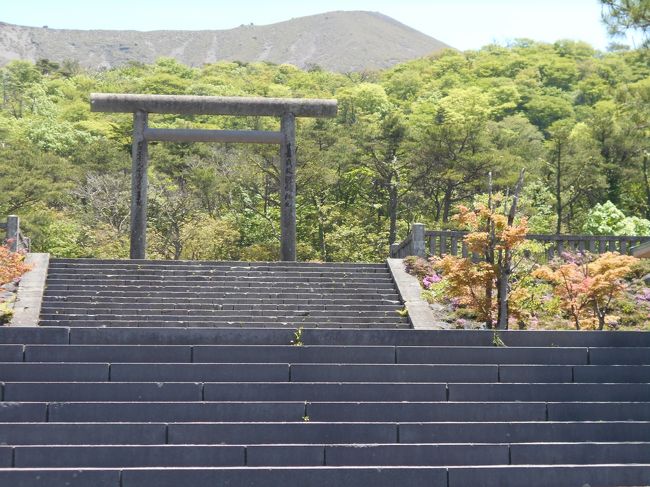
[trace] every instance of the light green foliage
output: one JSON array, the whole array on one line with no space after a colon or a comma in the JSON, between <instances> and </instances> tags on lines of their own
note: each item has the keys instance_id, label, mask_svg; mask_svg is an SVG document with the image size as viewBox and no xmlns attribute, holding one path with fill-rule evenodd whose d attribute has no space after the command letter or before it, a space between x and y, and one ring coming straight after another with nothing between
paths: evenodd
<instances>
[{"instance_id":1,"label":"light green foliage","mask_svg":"<svg viewBox=\"0 0 650 487\"><path fill-rule=\"evenodd\" d=\"M638 235L643 236L650 235L650 221L648 220L636 217L628 217L609 200L602 204L597 204L588 212L585 223L583 227L584 232L591 235Z\"/></svg>"}]
</instances>

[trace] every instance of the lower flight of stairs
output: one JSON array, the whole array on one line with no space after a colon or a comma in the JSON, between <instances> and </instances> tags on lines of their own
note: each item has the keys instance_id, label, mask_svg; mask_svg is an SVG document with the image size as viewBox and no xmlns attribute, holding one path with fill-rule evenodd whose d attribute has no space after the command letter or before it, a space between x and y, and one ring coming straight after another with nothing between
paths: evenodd
<instances>
[{"instance_id":1,"label":"lower flight of stairs","mask_svg":"<svg viewBox=\"0 0 650 487\"><path fill-rule=\"evenodd\" d=\"M187 485L245 487L275 486L292 487L525 487L650 486L650 334L593 332L502 332L499 337L507 346L495 348L491 331L368 329L305 329L297 341L291 328L125 327L48 327L0 328L0 379L3 388L0 406L0 487L177 487Z\"/></svg>"},{"instance_id":2,"label":"lower flight of stairs","mask_svg":"<svg viewBox=\"0 0 650 487\"><path fill-rule=\"evenodd\" d=\"M51 259L41 313L41 325L56 326L95 326L256 327L399 328L410 328L409 319L397 313L403 307L387 264L368 264L276 262L262 263L228 262L67 259Z\"/></svg>"}]
</instances>

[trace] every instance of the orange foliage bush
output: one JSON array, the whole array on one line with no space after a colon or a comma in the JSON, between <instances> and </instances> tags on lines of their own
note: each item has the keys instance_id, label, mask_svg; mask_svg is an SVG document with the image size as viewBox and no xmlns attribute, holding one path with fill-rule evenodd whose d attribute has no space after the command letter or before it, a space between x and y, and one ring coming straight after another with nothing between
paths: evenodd
<instances>
[{"instance_id":1,"label":"orange foliage bush","mask_svg":"<svg viewBox=\"0 0 650 487\"><path fill-rule=\"evenodd\" d=\"M0 246L0 285L11 282L21 276L31 268L24 261L24 254L17 252L11 252L7 246Z\"/></svg>"},{"instance_id":2,"label":"orange foliage bush","mask_svg":"<svg viewBox=\"0 0 650 487\"><path fill-rule=\"evenodd\" d=\"M599 331L605 327L614 299L625 291L625 284L623 278L632 272L632 266L639 260L633 257L612 252L608 252L599 256L592 261L587 257L572 259L564 263L541 267L534 272L534 277L548 281L555 285L554 292L561 300L562 309L570 316L576 329L598 327Z\"/></svg>"},{"instance_id":3,"label":"orange foliage bush","mask_svg":"<svg viewBox=\"0 0 650 487\"><path fill-rule=\"evenodd\" d=\"M480 203L475 204L473 209L461 205L453 219L470 232L464 238L468 251L478 256L481 261L473 262L472 258L466 258L449 255L433 262L434 269L441 272L449 286L446 290L449 296L456 299L458 303L472 310L476 315L477 320L485 322L490 329L497 314L500 296L498 289L500 281L504 281L506 290L509 289L509 282L512 270L511 260L513 251L524 242L528 230L526 218L514 223L509 223L509 216L500 212L502 195L494 195L493 207ZM517 316L516 303L510 302L510 313ZM506 291L503 299L508 300Z\"/></svg>"}]
</instances>

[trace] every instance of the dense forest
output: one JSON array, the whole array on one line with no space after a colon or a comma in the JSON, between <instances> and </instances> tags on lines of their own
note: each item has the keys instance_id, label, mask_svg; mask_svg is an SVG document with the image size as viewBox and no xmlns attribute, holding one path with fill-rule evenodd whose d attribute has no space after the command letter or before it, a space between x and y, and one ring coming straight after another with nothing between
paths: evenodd
<instances>
[{"instance_id":1,"label":"dense forest","mask_svg":"<svg viewBox=\"0 0 650 487\"><path fill-rule=\"evenodd\" d=\"M477 51L447 51L379 72L337 74L314 67L306 71L287 65L223 62L192 69L166 57L151 65L133 63L114 70L90 72L73 63L13 61L0 70L2 101L0 116L0 220L13 213L21 215L25 233L33 237L33 249L61 256L128 257L131 114L90 113L90 92L336 98L340 107L336 119L299 119L298 124L298 254L300 260L369 261L385 259L389 244L405 236L411 222L421 221L429 228L452 228L456 205L470 203L487 190L487 175L491 171L496 191L513 186L523 166L527 173L520 206L533 233L650 233L650 144L650 54L647 49L630 50L614 46L605 54L581 42L565 41L547 44L520 39L509 46L489 45ZM157 258L274 260L279 249L278 152L275 146L152 143L150 172L148 256ZM151 115L151 126L276 130L280 121L271 118Z\"/></svg>"}]
</instances>

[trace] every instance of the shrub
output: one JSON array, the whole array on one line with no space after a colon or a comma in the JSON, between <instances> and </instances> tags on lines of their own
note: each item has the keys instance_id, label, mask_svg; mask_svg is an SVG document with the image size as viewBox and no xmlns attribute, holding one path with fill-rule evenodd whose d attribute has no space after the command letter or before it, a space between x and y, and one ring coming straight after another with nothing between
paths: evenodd
<instances>
[{"instance_id":1,"label":"shrub","mask_svg":"<svg viewBox=\"0 0 650 487\"><path fill-rule=\"evenodd\" d=\"M565 254L564 262L555 262L540 268L533 273L535 277L554 284L554 293L561 299L561 307L571 318L576 329L596 327L600 330L604 329L617 297L621 296L626 287L623 278L632 273L632 266L639 260L633 257L610 252L595 257L588 255L577 255Z\"/></svg>"}]
</instances>

